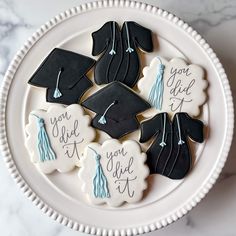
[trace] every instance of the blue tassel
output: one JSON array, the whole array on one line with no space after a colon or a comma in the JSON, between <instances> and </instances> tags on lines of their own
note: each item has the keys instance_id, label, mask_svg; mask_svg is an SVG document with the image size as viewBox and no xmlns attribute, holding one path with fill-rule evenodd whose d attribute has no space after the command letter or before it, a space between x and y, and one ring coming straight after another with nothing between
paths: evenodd
<instances>
[{"instance_id":1,"label":"blue tassel","mask_svg":"<svg viewBox=\"0 0 236 236\"><path fill-rule=\"evenodd\" d=\"M115 22L113 22L113 26L112 41L112 48L109 53L111 55L115 55L116 54L115 47L115 36L116 38L115 31Z\"/></svg>"},{"instance_id":2,"label":"blue tassel","mask_svg":"<svg viewBox=\"0 0 236 236\"><path fill-rule=\"evenodd\" d=\"M166 144L163 140L159 145L162 147L166 146Z\"/></svg>"},{"instance_id":3,"label":"blue tassel","mask_svg":"<svg viewBox=\"0 0 236 236\"><path fill-rule=\"evenodd\" d=\"M127 41L128 47L127 46L126 52L132 53L134 50L130 45L130 39L128 26L126 21L125 23L126 33L127 37Z\"/></svg>"},{"instance_id":4,"label":"blue tassel","mask_svg":"<svg viewBox=\"0 0 236 236\"><path fill-rule=\"evenodd\" d=\"M163 127L164 125L163 130L162 139L160 144L159 145L163 148L165 146L166 146L165 138L166 134L166 113L164 113L164 115L163 120L164 118Z\"/></svg>"},{"instance_id":5,"label":"blue tassel","mask_svg":"<svg viewBox=\"0 0 236 236\"><path fill-rule=\"evenodd\" d=\"M50 144L49 138L46 131L45 126L44 120L43 119L38 117L39 116L33 115L37 117L38 124L37 122L38 128L38 149L41 163L42 162L43 162L51 160L56 160L56 156Z\"/></svg>"},{"instance_id":6,"label":"blue tassel","mask_svg":"<svg viewBox=\"0 0 236 236\"><path fill-rule=\"evenodd\" d=\"M112 102L106 109L103 114L98 121L98 123L103 124L101 125L105 125L107 122L105 117L108 111L113 105L117 104L117 101L116 100Z\"/></svg>"},{"instance_id":7,"label":"blue tassel","mask_svg":"<svg viewBox=\"0 0 236 236\"><path fill-rule=\"evenodd\" d=\"M112 48L109 53L111 55L115 55L116 53L116 51Z\"/></svg>"},{"instance_id":8,"label":"blue tassel","mask_svg":"<svg viewBox=\"0 0 236 236\"><path fill-rule=\"evenodd\" d=\"M126 49L126 52L132 53L134 50L133 48L129 47Z\"/></svg>"},{"instance_id":9,"label":"blue tassel","mask_svg":"<svg viewBox=\"0 0 236 236\"><path fill-rule=\"evenodd\" d=\"M59 72L57 76L56 85L54 92L53 97L56 99L62 96L62 94L60 90L59 89L59 84L60 76L63 70L63 68L60 68Z\"/></svg>"},{"instance_id":10,"label":"blue tassel","mask_svg":"<svg viewBox=\"0 0 236 236\"><path fill-rule=\"evenodd\" d=\"M58 98L62 96L62 94L58 88L56 88L53 95L54 98Z\"/></svg>"},{"instance_id":11,"label":"blue tassel","mask_svg":"<svg viewBox=\"0 0 236 236\"><path fill-rule=\"evenodd\" d=\"M163 99L164 87L163 75L164 73L165 65L161 64L158 65L158 70L156 80L153 85L150 91L149 95L149 99L148 99L151 105L155 107L156 109L161 110L162 108Z\"/></svg>"},{"instance_id":12,"label":"blue tassel","mask_svg":"<svg viewBox=\"0 0 236 236\"><path fill-rule=\"evenodd\" d=\"M185 143L182 139L178 141L178 145L181 145Z\"/></svg>"},{"instance_id":13,"label":"blue tassel","mask_svg":"<svg viewBox=\"0 0 236 236\"><path fill-rule=\"evenodd\" d=\"M181 145L185 143L182 139L181 130L180 125L179 118L178 114L176 114L177 122L178 129L179 137L178 145Z\"/></svg>"},{"instance_id":14,"label":"blue tassel","mask_svg":"<svg viewBox=\"0 0 236 236\"><path fill-rule=\"evenodd\" d=\"M98 123L103 124L103 125L107 123L106 119L104 115L102 115L100 119L99 118Z\"/></svg>"},{"instance_id":15,"label":"blue tassel","mask_svg":"<svg viewBox=\"0 0 236 236\"><path fill-rule=\"evenodd\" d=\"M108 183L105 175L104 174L100 161L101 157L95 150L90 147L89 148L95 153L96 163L96 172L95 176L93 180L93 186L94 196L97 198L109 198L110 196L110 194L108 188Z\"/></svg>"}]
</instances>

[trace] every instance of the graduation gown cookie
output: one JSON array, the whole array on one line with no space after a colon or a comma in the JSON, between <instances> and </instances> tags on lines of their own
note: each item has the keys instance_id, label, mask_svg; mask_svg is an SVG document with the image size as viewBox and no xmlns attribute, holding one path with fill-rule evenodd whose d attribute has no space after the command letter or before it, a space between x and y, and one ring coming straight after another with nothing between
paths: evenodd
<instances>
[{"instance_id":1,"label":"graduation gown cookie","mask_svg":"<svg viewBox=\"0 0 236 236\"><path fill-rule=\"evenodd\" d=\"M98 85L102 84L106 84L115 81L119 81L125 84L130 87L133 87L136 83L139 77L140 70L140 66L138 52L138 48L146 52L153 52L152 32L148 29L132 21L128 21L124 23L121 29L117 23L113 21L109 21L102 26L98 31L92 33L93 43L92 55L95 56L102 54L97 63L95 67L95 81Z\"/></svg>"},{"instance_id":2,"label":"graduation gown cookie","mask_svg":"<svg viewBox=\"0 0 236 236\"><path fill-rule=\"evenodd\" d=\"M176 113L174 116L173 121L170 120L167 113L161 113L150 119L141 123L141 136L140 141L141 143L145 142L154 137L154 140L147 152L147 164L150 169L150 173L153 174L157 173L168 177L172 179L181 179L185 177L189 171L191 166L192 162L191 154L188 145L188 137L193 141L200 143L204 142L203 131L203 123L199 120L191 118L187 113Z\"/></svg>"},{"instance_id":3,"label":"graduation gown cookie","mask_svg":"<svg viewBox=\"0 0 236 236\"><path fill-rule=\"evenodd\" d=\"M87 90L93 85L91 81L86 77L86 73L92 68L95 62L93 59L76 53L58 48L55 48L46 58L35 72L30 79L28 83L38 87L47 88L46 95L46 101L53 103L61 103L67 105L78 103L80 99Z\"/></svg>"},{"instance_id":4,"label":"graduation gown cookie","mask_svg":"<svg viewBox=\"0 0 236 236\"><path fill-rule=\"evenodd\" d=\"M129 88L125 85L119 82L112 82L112 83L101 89L99 91L92 95L82 103L82 106L96 113L96 114L92 121L92 126L105 132L112 137L117 139L139 128L139 123L136 117L138 114L150 108L150 105Z\"/></svg>"}]
</instances>

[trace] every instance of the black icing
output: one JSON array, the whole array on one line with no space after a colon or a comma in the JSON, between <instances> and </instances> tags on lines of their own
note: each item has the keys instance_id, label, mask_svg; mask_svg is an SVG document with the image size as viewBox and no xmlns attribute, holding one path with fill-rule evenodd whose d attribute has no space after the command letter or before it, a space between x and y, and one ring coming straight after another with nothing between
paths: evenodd
<instances>
[{"instance_id":1,"label":"black icing","mask_svg":"<svg viewBox=\"0 0 236 236\"><path fill-rule=\"evenodd\" d=\"M188 173L190 169L192 164L192 160L191 155L188 144L188 137L192 140L196 142L202 143L204 141L203 132L203 123L199 120L191 118L187 113L176 113L172 122L169 118L167 113L160 113L151 119L141 123L141 136L140 141L141 143L145 142L154 137L154 140L147 152L147 165L149 166L151 174L160 174L168 177L172 179L181 179L185 177ZM179 124L182 139L184 142L182 145L178 145L179 139L179 132L178 128L177 115L179 119ZM164 138L166 145L162 147L160 144L163 138L164 126L164 120L166 116L165 134L165 138Z\"/></svg>"},{"instance_id":2,"label":"black icing","mask_svg":"<svg viewBox=\"0 0 236 236\"><path fill-rule=\"evenodd\" d=\"M103 53L100 58L97 62L95 68L94 77L95 75L95 81L98 85L102 84L106 84L115 81L119 81L125 84L130 87L133 87L136 83L139 77L140 71L140 65L138 53L138 47L144 51L149 52L153 52L152 32L148 29L132 21L125 22L120 30L118 23L111 21L106 23L97 31L92 34L93 42L93 46L92 55L96 56ZM135 50L131 53L125 51L128 47L128 41L127 36L126 23L128 28L130 47ZM113 36L114 38L114 48L117 54L111 55L108 53L111 51L113 43ZM115 26L115 36L113 30L113 26Z\"/></svg>"},{"instance_id":3,"label":"black icing","mask_svg":"<svg viewBox=\"0 0 236 236\"><path fill-rule=\"evenodd\" d=\"M92 86L92 82L85 76L88 71L92 68L95 63L93 59L73 52L57 48L55 48L46 58L39 67L34 73L30 79L28 83L32 85L40 87L47 88L46 99L49 102L56 103L60 103L68 105L78 102L87 89L88 89ZM59 84L59 88L62 93L62 96L58 98L54 98L53 94L55 90L57 78L60 68L62 68L62 72L60 76Z\"/></svg>"},{"instance_id":4,"label":"black icing","mask_svg":"<svg viewBox=\"0 0 236 236\"><path fill-rule=\"evenodd\" d=\"M125 85L119 82L113 82L108 85L89 97L89 98L82 102L82 106L96 113L96 115L92 121L92 126L103 131L104 131L114 138L119 138L139 128L139 123L136 117L136 115L150 108L150 105L129 88ZM105 116L107 123L105 124L101 124L98 122L104 112L113 102L115 103L107 112Z\"/></svg>"},{"instance_id":5,"label":"black icing","mask_svg":"<svg viewBox=\"0 0 236 236\"><path fill-rule=\"evenodd\" d=\"M74 84L76 85L70 89L64 90L66 89L61 89L63 96L58 98L54 98L53 96L55 88L53 88L47 89L46 96L46 100L47 102L56 103L61 103L67 105L78 103L83 95L87 90L93 86L93 84L90 79L89 79L85 76L83 76L78 83Z\"/></svg>"}]
</instances>

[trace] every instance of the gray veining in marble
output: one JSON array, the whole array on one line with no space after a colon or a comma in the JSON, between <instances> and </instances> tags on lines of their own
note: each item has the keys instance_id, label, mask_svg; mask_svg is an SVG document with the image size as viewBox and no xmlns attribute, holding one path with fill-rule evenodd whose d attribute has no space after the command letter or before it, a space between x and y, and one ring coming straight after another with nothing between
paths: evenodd
<instances>
[{"instance_id":1,"label":"gray veining in marble","mask_svg":"<svg viewBox=\"0 0 236 236\"><path fill-rule=\"evenodd\" d=\"M222 62L228 75L236 104L236 99L235 95L236 89L236 19L236 0L198 0L194 1L184 0L147 0L146 2L160 7L177 15L187 22L201 34L212 46ZM173 235L178 236L182 235L197 236L236 236L236 230L235 224L236 219L236 145L235 140L225 167L216 185L202 202L187 215L177 222L157 232L146 235L153 235L166 236ZM39 1L27 0L0 0L0 83L12 57L28 37L42 24L55 15L64 10L88 1L84 0L43 0ZM24 196L11 178L2 160L0 160L0 227L1 231L0 235L7 236L47 236L82 235L58 224L46 216L39 210L28 200Z\"/></svg>"}]
</instances>

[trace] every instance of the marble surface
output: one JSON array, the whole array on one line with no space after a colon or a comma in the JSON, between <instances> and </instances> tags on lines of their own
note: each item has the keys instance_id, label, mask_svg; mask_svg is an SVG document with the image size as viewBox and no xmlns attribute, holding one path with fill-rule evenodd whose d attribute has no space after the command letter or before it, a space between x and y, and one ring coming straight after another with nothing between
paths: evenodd
<instances>
[{"instance_id":1,"label":"marble surface","mask_svg":"<svg viewBox=\"0 0 236 236\"><path fill-rule=\"evenodd\" d=\"M236 35L236 0L198 0L194 1L184 0L143 0L143 1L163 8L175 14L183 19L196 29L210 44L218 55L224 66L228 75L234 95L236 91L236 45L235 41ZM146 235L153 235L166 236L173 235L177 236L181 235L198 236L232 236L236 235L236 229L235 225L236 217L236 157L234 153L236 152L236 141L234 141L228 160L220 178L214 187L203 201L187 215L175 223L157 232L151 233ZM82 0L42 0L38 1L26 0L0 0L0 81L1 81L9 63L15 53L29 36L43 23L58 13L66 9L88 1ZM1 235L8 236L40 236L85 235L73 231L53 221L36 208L30 201L26 199L17 186L11 178L3 161L0 158L0 223Z\"/></svg>"}]
</instances>

